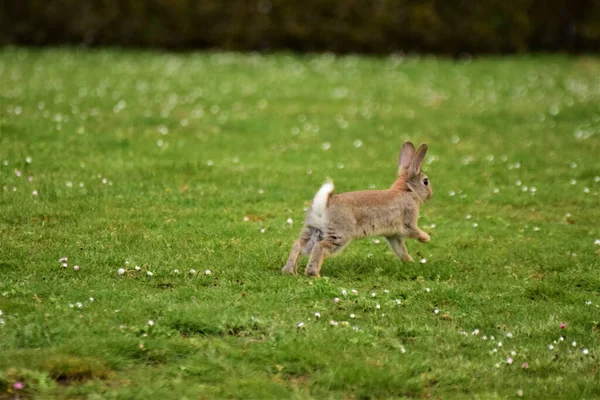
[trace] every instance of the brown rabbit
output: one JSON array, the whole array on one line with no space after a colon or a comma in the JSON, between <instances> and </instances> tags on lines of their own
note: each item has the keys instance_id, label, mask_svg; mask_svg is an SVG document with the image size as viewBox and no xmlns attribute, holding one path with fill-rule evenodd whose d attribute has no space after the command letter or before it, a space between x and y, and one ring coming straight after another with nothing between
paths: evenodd
<instances>
[{"instance_id":1,"label":"brown rabbit","mask_svg":"<svg viewBox=\"0 0 600 400\"><path fill-rule=\"evenodd\" d=\"M402 261L413 262L413 258L408 254L405 244L405 238L413 238L426 243L431 237L417 226L420 204L430 199L433 193L428 177L420 170L427 151L427 144L421 144L416 152L413 143L406 142L400 151L398 177L390 189L384 190L372 190L332 194L334 187L332 183L325 183L317 193L306 215L304 226L299 239L295 241L286 264L282 269L283 273L296 274L296 265L300 253L310 254L310 259L305 271L306 275L319 276L324 258L339 252L352 240L369 236L384 236L391 248Z\"/></svg>"}]
</instances>

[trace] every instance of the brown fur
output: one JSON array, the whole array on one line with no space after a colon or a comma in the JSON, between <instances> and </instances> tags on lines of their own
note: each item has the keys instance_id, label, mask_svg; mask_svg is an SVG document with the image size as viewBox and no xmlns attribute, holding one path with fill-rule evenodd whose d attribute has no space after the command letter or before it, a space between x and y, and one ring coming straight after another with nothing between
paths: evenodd
<instances>
[{"instance_id":1,"label":"brown fur","mask_svg":"<svg viewBox=\"0 0 600 400\"><path fill-rule=\"evenodd\" d=\"M294 244L283 272L296 274L296 265L300 253L311 254L305 274L319 277L322 263L325 258L338 252L352 240L369 236L384 236L390 247L401 260L408 262L414 261L406 250L405 239L412 238L427 243L431 238L417 226L420 203L427 201L433 194L427 176L420 171L428 146L423 143L415 153L413 143L407 142L400 151L398 177L389 190L372 190L334 194L329 195L323 215L314 210L315 203L308 212L300 238Z\"/></svg>"}]
</instances>

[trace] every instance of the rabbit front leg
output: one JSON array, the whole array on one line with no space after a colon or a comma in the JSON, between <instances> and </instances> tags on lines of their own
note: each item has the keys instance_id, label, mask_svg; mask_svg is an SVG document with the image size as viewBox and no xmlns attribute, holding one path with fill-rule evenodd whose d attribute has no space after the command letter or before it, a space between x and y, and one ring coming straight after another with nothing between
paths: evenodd
<instances>
[{"instance_id":1,"label":"rabbit front leg","mask_svg":"<svg viewBox=\"0 0 600 400\"><path fill-rule=\"evenodd\" d=\"M401 235L397 235L395 236L385 237L390 247L394 252L402 261L407 262L414 262L414 259L408 254L405 243Z\"/></svg>"},{"instance_id":2,"label":"rabbit front leg","mask_svg":"<svg viewBox=\"0 0 600 400\"><path fill-rule=\"evenodd\" d=\"M425 243L430 241L430 236L425 232L420 229L416 224L405 224L405 228L404 232L406 236L411 238L416 239L421 242Z\"/></svg>"}]
</instances>

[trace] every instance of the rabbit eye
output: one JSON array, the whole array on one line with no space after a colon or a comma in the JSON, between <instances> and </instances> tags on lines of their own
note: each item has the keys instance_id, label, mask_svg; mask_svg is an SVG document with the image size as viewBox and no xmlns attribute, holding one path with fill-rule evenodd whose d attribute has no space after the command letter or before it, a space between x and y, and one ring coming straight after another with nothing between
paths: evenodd
<instances>
[{"instance_id":1,"label":"rabbit eye","mask_svg":"<svg viewBox=\"0 0 600 400\"><path fill-rule=\"evenodd\" d=\"M425 178L423 181L424 185L428 186L429 182L428 178Z\"/></svg>"}]
</instances>

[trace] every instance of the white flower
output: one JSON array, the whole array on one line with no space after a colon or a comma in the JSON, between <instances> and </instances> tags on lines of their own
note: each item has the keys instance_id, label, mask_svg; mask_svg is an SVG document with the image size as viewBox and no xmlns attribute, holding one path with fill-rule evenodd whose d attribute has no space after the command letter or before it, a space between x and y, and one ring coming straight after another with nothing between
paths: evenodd
<instances>
[{"instance_id":1,"label":"white flower","mask_svg":"<svg viewBox=\"0 0 600 400\"><path fill-rule=\"evenodd\" d=\"M583 348L582 351L583 355L587 355L589 354L589 350L587 348Z\"/></svg>"},{"instance_id":2,"label":"white flower","mask_svg":"<svg viewBox=\"0 0 600 400\"><path fill-rule=\"evenodd\" d=\"M586 301L585 304L587 305L591 305L592 304L591 301Z\"/></svg>"},{"instance_id":3,"label":"white flower","mask_svg":"<svg viewBox=\"0 0 600 400\"><path fill-rule=\"evenodd\" d=\"M192 275L196 274L196 270L194 269L190 269L189 272L189 274L193 274Z\"/></svg>"},{"instance_id":4,"label":"white flower","mask_svg":"<svg viewBox=\"0 0 600 400\"><path fill-rule=\"evenodd\" d=\"M118 270L118 274L121 275L123 275L125 273L125 269L123 268L119 268Z\"/></svg>"},{"instance_id":5,"label":"white flower","mask_svg":"<svg viewBox=\"0 0 600 400\"><path fill-rule=\"evenodd\" d=\"M300 329L304 327L304 322L301 322L297 324L297 328Z\"/></svg>"},{"instance_id":6,"label":"white flower","mask_svg":"<svg viewBox=\"0 0 600 400\"><path fill-rule=\"evenodd\" d=\"M125 263L126 266L129 266L129 261L126 260Z\"/></svg>"},{"instance_id":7,"label":"white flower","mask_svg":"<svg viewBox=\"0 0 600 400\"><path fill-rule=\"evenodd\" d=\"M347 296L347 291L346 290L342 290L341 293L343 296Z\"/></svg>"},{"instance_id":8,"label":"white flower","mask_svg":"<svg viewBox=\"0 0 600 400\"><path fill-rule=\"evenodd\" d=\"M358 295L358 291L354 289L352 291L353 295Z\"/></svg>"},{"instance_id":9,"label":"white flower","mask_svg":"<svg viewBox=\"0 0 600 400\"><path fill-rule=\"evenodd\" d=\"M572 344L573 347L576 347L577 344L576 341L573 341Z\"/></svg>"},{"instance_id":10,"label":"white flower","mask_svg":"<svg viewBox=\"0 0 600 400\"><path fill-rule=\"evenodd\" d=\"M350 314L350 318L353 319L356 317L355 314Z\"/></svg>"},{"instance_id":11,"label":"white flower","mask_svg":"<svg viewBox=\"0 0 600 400\"><path fill-rule=\"evenodd\" d=\"M387 294L388 292L389 294L389 290L385 289L382 291Z\"/></svg>"},{"instance_id":12,"label":"white flower","mask_svg":"<svg viewBox=\"0 0 600 400\"><path fill-rule=\"evenodd\" d=\"M206 269L208 270L205 270L205 275L208 276L212 274L211 270L210 269Z\"/></svg>"},{"instance_id":13,"label":"white flower","mask_svg":"<svg viewBox=\"0 0 600 400\"><path fill-rule=\"evenodd\" d=\"M512 357L516 356L516 351L512 350L514 351L511 351L511 356L514 356Z\"/></svg>"},{"instance_id":14,"label":"white flower","mask_svg":"<svg viewBox=\"0 0 600 400\"><path fill-rule=\"evenodd\" d=\"M288 225L289 224L292 225L293 223L293 222L292 218L288 218L286 221Z\"/></svg>"},{"instance_id":15,"label":"white flower","mask_svg":"<svg viewBox=\"0 0 600 400\"><path fill-rule=\"evenodd\" d=\"M473 217L469 214L467 214L466 217L466 219L470 219Z\"/></svg>"},{"instance_id":16,"label":"white flower","mask_svg":"<svg viewBox=\"0 0 600 400\"><path fill-rule=\"evenodd\" d=\"M147 271L147 275L149 276L153 276L153 273L151 271Z\"/></svg>"},{"instance_id":17,"label":"white flower","mask_svg":"<svg viewBox=\"0 0 600 400\"><path fill-rule=\"evenodd\" d=\"M0 316L4 315L3 314L2 310L0 310Z\"/></svg>"},{"instance_id":18,"label":"white flower","mask_svg":"<svg viewBox=\"0 0 600 400\"><path fill-rule=\"evenodd\" d=\"M502 342L498 342L497 346L500 347L504 346L503 345Z\"/></svg>"},{"instance_id":19,"label":"white flower","mask_svg":"<svg viewBox=\"0 0 600 400\"><path fill-rule=\"evenodd\" d=\"M594 243L596 245L600 245L600 239L596 239Z\"/></svg>"},{"instance_id":20,"label":"white flower","mask_svg":"<svg viewBox=\"0 0 600 400\"><path fill-rule=\"evenodd\" d=\"M246 222L250 220L251 219L247 216L244 216L243 220Z\"/></svg>"},{"instance_id":21,"label":"white flower","mask_svg":"<svg viewBox=\"0 0 600 400\"><path fill-rule=\"evenodd\" d=\"M495 338L492 334L492 336L490 336L490 340L493 340L491 341L495 340Z\"/></svg>"},{"instance_id":22,"label":"white flower","mask_svg":"<svg viewBox=\"0 0 600 400\"><path fill-rule=\"evenodd\" d=\"M177 274L180 272L178 269L174 269L173 271L176 275Z\"/></svg>"},{"instance_id":23,"label":"white flower","mask_svg":"<svg viewBox=\"0 0 600 400\"><path fill-rule=\"evenodd\" d=\"M335 326L339 325L337 324L339 323L334 320L331 320L329 321L330 325Z\"/></svg>"},{"instance_id":24,"label":"white flower","mask_svg":"<svg viewBox=\"0 0 600 400\"><path fill-rule=\"evenodd\" d=\"M564 341L564 337L561 336L559 339L559 341Z\"/></svg>"},{"instance_id":25,"label":"white flower","mask_svg":"<svg viewBox=\"0 0 600 400\"><path fill-rule=\"evenodd\" d=\"M339 302L339 298L336 297L333 299L334 303L338 303Z\"/></svg>"},{"instance_id":26,"label":"white flower","mask_svg":"<svg viewBox=\"0 0 600 400\"><path fill-rule=\"evenodd\" d=\"M77 302L76 304L77 308L82 308L83 306L84 305L80 302Z\"/></svg>"},{"instance_id":27,"label":"white flower","mask_svg":"<svg viewBox=\"0 0 600 400\"><path fill-rule=\"evenodd\" d=\"M320 319L321 318L321 314L319 312L315 312L314 315L316 319Z\"/></svg>"},{"instance_id":28,"label":"white flower","mask_svg":"<svg viewBox=\"0 0 600 400\"><path fill-rule=\"evenodd\" d=\"M401 300L397 299L395 299L396 304L399 305L401 304Z\"/></svg>"},{"instance_id":29,"label":"white flower","mask_svg":"<svg viewBox=\"0 0 600 400\"><path fill-rule=\"evenodd\" d=\"M376 304L375 308L378 309L382 308L381 307L380 304Z\"/></svg>"},{"instance_id":30,"label":"white flower","mask_svg":"<svg viewBox=\"0 0 600 400\"><path fill-rule=\"evenodd\" d=\"M0 325L4 325L5 324L5 320L1 318L0 319Z\"/></svg>"},{"instance_id":31,"label":"white flower","mask_svg":"<svg viewBox=\"0 0 600 400\"><path fill-rule=\"evenodd\" d=\"M513 362L513 360L510 356L507 360L507 364L511 365Z\"/></svg>"},{"instance_id":32,"label":"white flower","mask_svg":"<svg viewBox=\"0 0 600 400\"><path fill-rule=\"evenodd\" d=\"M432 290L429 288L424 289L428 292L429 292Z\"/></svg>"},{"instance_id":33,"label":"white flower","mask_svg":"<svg viewBox=\"0 0 600 400\"><path fill-rule=\"evenodd\" d=\"M37 190L33 190L32 193L33 196L38 196L38 191Z\"/></svg>"},{"instance_id":34,"label":"white flower","mask_svg":"<svg viewBox=\"0 0 600 400\"><path fill-rule=\"evenodd\" d=\"M90 297L89 300L90 302L94 302L95 299L92 297Z\"/></svg>"},{"instance_id":35,"label":"white flower","mask_svg":"<svg viewBox=\"0 0 600 400\"><path fill-rule=\"evenodd\" d=\"M478 227L478 223L473 223L473 227Z\"/></svg>"},{"instance_id":36,"label":"white flower","mask_svg":"<svg viewBox=\"0 0 600 400\"><path fill-rule=\"evenodd\" d=\"M476 329L472 331L472 335L479 335L480 332L479 329Z\"/></svg>"},{"instance_id":37,"label":"white flower","mask_svg":"<svg viewBox=\"0 0 600 400\"><path fill-rule=\"evenodd\" d=\"M488 339L486 335L484 335L483 337L482 335L482 340L487 340Z\"/></svg>"},{"instance_id":38,"label":"white flower","mask_svg":"<svg viewBox=\"0 0 600 400\"><path fill-rule=\"evenodd\" d=\"M265 228L261 228L260 231L262 233L266 232L265 231Z\"/></svg>"},{"instance_id":39,"label":"white flower","mask_svg":"<svg viewBox=\"0 0 600 400\"><path fill-rule=\"evenodd\" d=\"M371 297L376 297L376 293L374 292L372 292L371 295Z\"/></svg>"},{"instance_id":40,"label":"white flower","mask_svg":"<svg viewBox=\"0 0 600 400\"><path fill-rule=\"evenodd\" d=\"M141 270L140 266L137 265L133 268L137 271Z\"/></svg>"},{"instance_id":41,"label":"white flower","mask_svg":"<svg viewBox=\"0 0 600 400\"><path fill-rule=\"evenodd\" d=\"M68 265L65 261L63 264L62 262L62 267L65 268L67 268Z\"/></svg>"},{"instance_id":42,"label":"white flower","mask_svg":"<svg viewBox=\"0 0 600 400\"><path fill-rule=\"evenodd\" d=\"M439 310L437 308L433 310L434 314L437 314L435 315L439 314Z\"/></svg>"},{"instance_id":43,"label":"white flower","mask_svg":"<svg viewBox=\"0 0 600 400\"><path fill-rule=\"evenodd\" d=\"M154 321L153 320L149 320L148 323L149 326L153 326L154 325Z\"/></svg>"},{"instance_id":44,"label":"white flower","mask_svg":"<svg viewBox=\"0 0 600 400\"><path fill-rule=\"evenodd\" d=\"M322 145L323 150L329 150L331 148L331 144L328 142L324 142Z\"/></svg>"},{"instance_id":45,"label":"white flower","mask_svg":"<svg viewBox=\"0 0 600 400\"><path fill-rule=\"evenodd\" d=\"M549 346L548 344L548 349L551 350L555 349L554 348L554 347L551 343Z\"/></svg>"},{"instance_id":46,"label":"white flower","mask_svg":"<svg viewBox=\"0 0 600 400\"><path fill-rule=\"evenodd\" d=\"M513 336L511 332L507 332L506 335L507 338L512 338Z\"/></svg>"},{"instance_id":47,"label":"white flower","mask_svg":"<svg viewBox=\"0 0 600 400\"><path fill-rule=\"evenodd\" d=\"M427 262L426 258L422 258L420 261L420 263L425 264Z\"/></svg>"}]
</instances>

